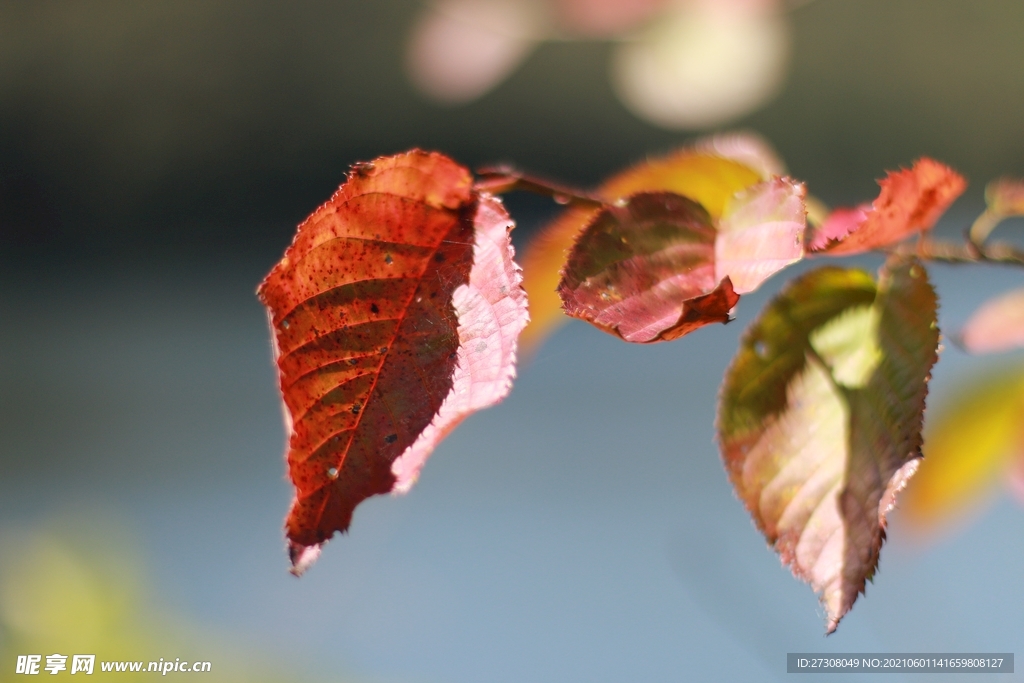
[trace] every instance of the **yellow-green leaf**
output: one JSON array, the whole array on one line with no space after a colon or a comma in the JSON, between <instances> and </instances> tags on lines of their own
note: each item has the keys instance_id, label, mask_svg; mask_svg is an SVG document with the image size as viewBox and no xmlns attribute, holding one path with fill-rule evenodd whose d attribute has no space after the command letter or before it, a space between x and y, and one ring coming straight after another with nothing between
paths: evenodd
<instances>
[{"instance_id":1,"label":"yellow-green leaf","mask_svg":"<svg viewBox=\"0 0 1024 683\"><path fill-rule=\"evenodd\" d=\"M745 334L738 353L726 375L720 400L718 434L725 465L733 486L763 534L796 576L808 582L819 595L827 614L827 632L833 632L874 573L885 532L886 514L918 463L925 396L938 342L935 295L923 268L914 261L892 261L883 269L878 283L862 270L825 268L810 272L787 287L765 310Z\"/></svg>"}]
</instances>

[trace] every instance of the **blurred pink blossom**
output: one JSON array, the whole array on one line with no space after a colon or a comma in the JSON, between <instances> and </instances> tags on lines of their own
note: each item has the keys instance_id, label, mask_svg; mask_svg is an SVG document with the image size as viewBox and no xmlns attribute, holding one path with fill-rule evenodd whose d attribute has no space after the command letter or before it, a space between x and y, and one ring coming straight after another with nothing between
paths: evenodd
<instances>
[{"instance_id":1,"label":"blurred pink blossom","mask_svg":"<svg viewBox=\"0 0 1024 683\"><path fill-rule=\"evenodd\" d=\"M668 128L708 128L738 118L758 108L776 94L783 83L789 55L789 26L780 0L436 0L427 7L414 28L408 47L407 68L412 82L427 96L442 103L457 104L475 100L506 79L542 40L603 39L615 41L610 74L616 91L627 108L644 120Z\"/></svg>"}]
</instances>

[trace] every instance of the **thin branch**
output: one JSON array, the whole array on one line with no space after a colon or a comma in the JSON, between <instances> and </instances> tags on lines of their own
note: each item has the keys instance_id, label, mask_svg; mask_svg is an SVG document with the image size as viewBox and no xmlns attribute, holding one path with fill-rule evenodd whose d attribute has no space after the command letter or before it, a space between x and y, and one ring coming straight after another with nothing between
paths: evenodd
<instances>
[{"instance_id":1,"label":"thin branch","mask_svg":"<svg viewBox=\"0 0 1024 683\"><path fill-rule=\"evenodd\" d=\"M1011 244L1003 242L994 242L986 245L973 243L970 239L962 243L924 238L914 245L909 245L897 248L896 253L916 256L924 260L952 263L987 263L1024 266L1024 251Z\"/></svg>"},{"instance_id":2,"label":"thin branch","mask_svg":"<svg viewBox=\"0 0 1024 683\"><path fill-rule=\"evenodd\" d=\"M604 208L609 204L596 195L523 173L507 166L483 167L477 171L479 178L474 185L474 189L495 194L500 194L513 191L527 191L550 197L558 204L579 206L587 208Z\"/></svg>"}]
</instances>

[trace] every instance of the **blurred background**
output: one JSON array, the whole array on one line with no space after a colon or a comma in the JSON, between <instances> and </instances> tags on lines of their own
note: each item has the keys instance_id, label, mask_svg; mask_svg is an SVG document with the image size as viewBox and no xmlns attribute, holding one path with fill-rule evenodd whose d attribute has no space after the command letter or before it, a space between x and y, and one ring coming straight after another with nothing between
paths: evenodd
<instances>
[{"instance_id":1,"label":"blurred background","mask_svg":"<svg viewBox=\"0 0 1024 683\"><path fill-rule=\"evenodd\" d=\"M973 183L939 228L956 237L983 206L982 186L995 175L1024 175L1024 4L1016 0L815 0L439 2L400 0L271 3L237 1L63 2L10 0L0 5L0 681L13 676L16 654L95 653L98 659L210 659L215 680L491 681L774 680L785 678L785 652L1007 652L1024 642L1023 516L1018 503L997 494L927 537L902 526L897 512L874 584L828 641L814 595L779 565L731 493L712 441L716 387L743 327L794 268L739 304L739 322L651 348L633 348L577 323L562 328L524 367L508 401L469 420L440 446L409 496L373 499L359 507L350 535L330 542L317 566L299 581L288 575L280 524L291 496L282 461L284 439L267 329L253 290L290 241L295 226L337 187L351 163L415 146L441 150L471 166L502 161L585 188L626 164L714 131L741 127L762 133L817 196L834 205L873 198L883 172L931 155L965 173ZM1022 273L1006 269L936 267L944 328L955 330L986 297L1020 283ZM954 400L965 376L1020 358L971 359L950 345L935 372L932 403ZM519 249L555 210L545 199L509 196Z\"/></svg>"}]
</instances>

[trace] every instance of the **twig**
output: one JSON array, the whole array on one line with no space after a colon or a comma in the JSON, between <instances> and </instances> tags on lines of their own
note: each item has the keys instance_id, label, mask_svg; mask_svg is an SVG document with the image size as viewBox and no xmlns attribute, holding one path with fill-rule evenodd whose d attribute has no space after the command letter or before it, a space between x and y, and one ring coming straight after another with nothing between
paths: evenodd
<instances>
[{"instance_id":1,"label":"twig","mask_svg":"<svg viewBox=\"0 0 1024 683\"><path fill-rule=\"evenodd\" d=\"M476 172L479 178L474 185L475 190L499 194L518 190L531 192L551 197L556 203L566 205L570 204L590 208L603 208L608 206L607 202L594 194L568 187L520 172L508 166L484 167Z\"/></svg>"},{"instance_id":2,"label":"twig","mask_svg":"<svg viewBox=\"0 0 1024 683\"><path fill-rule=\"evenodd\" d=\"M977 244L969 238L964 242L960 243L924 238L915 245L910 245L897 248L894 253L906 255L915 255L924 260L952 263L987 263L1024 266L1024 251L1011 244L1003 242L995 242L988 244Z\"/></svg>"}]
</instances>

